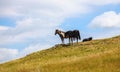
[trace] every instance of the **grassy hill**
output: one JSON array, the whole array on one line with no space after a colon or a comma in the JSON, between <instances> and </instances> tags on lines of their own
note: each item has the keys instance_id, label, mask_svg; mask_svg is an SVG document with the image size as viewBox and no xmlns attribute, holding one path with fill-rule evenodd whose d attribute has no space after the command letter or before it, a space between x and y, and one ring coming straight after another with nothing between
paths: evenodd
<instances>
[{"instance_id":1,"label":"grassy hill","mask_svg":"<svg viewBox=\"0 0 120 72\"><path fill-rule=\"evenodd\" d=\"M0 64L0 72L120 72L120 36L116 36L118 37L108 38L110 39L95 40L87 42L81 42L77 44L76 43L73 45L57 45L49 49L41 51L36 52L29 55L23 58L12 61L2 64Z\"/></svg>"}]
</instances>

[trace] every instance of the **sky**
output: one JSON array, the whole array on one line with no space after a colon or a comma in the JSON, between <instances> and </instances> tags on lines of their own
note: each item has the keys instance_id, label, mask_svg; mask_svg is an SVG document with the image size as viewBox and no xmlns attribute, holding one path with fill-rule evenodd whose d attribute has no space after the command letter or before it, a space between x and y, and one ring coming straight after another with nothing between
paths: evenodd
<instances>
[{"instance_id":1,"label":"sky","mask_svg":"<svg viewBox=\"0 0 120 72\"><path fill-rule=\"evenodd\" d=\"M55 30L55 29L59 29L65 31L72 30L76 29L80 31L81 37L83 39L92 36L94 40L95 39L100 39L107 38L115 36L120 35L120 0L0 0L0 63L2 63L19 58L23 57L31 53L49 48L57 44L61 43L60 39L58 35L54 36ZM66 43L68 42L66 39Z\"/></svg>"}]
</instances>

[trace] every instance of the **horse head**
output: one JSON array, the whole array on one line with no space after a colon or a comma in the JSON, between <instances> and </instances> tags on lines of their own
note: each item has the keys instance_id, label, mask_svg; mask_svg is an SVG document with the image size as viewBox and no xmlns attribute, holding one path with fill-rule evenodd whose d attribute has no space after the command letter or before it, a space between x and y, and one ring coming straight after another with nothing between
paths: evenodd
<instances>
[{"instance_id":1,"label":"horse head","mask_svg":"<svg viewBox=\"0 0 120 72\"><path fill-rule=\"evenodd\" d=\"M58 34L60 34L61 31L57 29L55 31L55 35Z\"/></svg>"}]
</instances>

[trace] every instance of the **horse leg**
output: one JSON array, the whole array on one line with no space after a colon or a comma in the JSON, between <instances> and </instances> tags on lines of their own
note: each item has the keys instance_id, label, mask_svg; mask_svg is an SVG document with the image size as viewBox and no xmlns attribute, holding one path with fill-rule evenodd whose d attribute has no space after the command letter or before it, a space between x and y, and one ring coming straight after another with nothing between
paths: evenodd
<instances>
[{"instance_id":1,"label":"horse leg","mask_svg":"<svg viewBox=\"0 0 120 72\"><path fill-rule=\"evenodd\" d=\"M73 45L73 38L71 36L71 42Z\"/></svg>"},{"instance_id":2,"label":"horse leg","mask_svg":"<svg viewBox=\"0 0 120 72\"><path fill-rule=\"evenodd\" d=\"M64 39L63 37L62 42L64 45Z\"/></svg>"},{"instance_id":3,"label":"horse leg","mask_svg":"<svg viewBox=\"0 0 120 72\"><path fill-rule=\"evenodd\" d=\"M77 44L78 42L78 36L77 38Z\"/></svg>"},{"instance_id":4,"label":"horse leg","mask_svg":"<svg viewBox=\"0 0 120 72\"><path fill-rule=\"evenodd\" d=\"M69 45L70 43L70 36L69 38Z\"/></svg>"},{"instance_id":5,"label":"horse leg","mask_svg":"<svg viewBox=\"0 0 120 72\"><path fill-rule=\"evenodd\" d=\"M61 37L62 44L64 44L64 38Z\"/></svg>"},{"instance_id":6,"label":"horse leg","mask_svg":"<svg viewBox=\"0 0 120 72\"><path fill-rule=\"evenodd\" d=\"M74 38L70 37L70 43L73 44L73 39Z\"/></svg>"}]
</instances>

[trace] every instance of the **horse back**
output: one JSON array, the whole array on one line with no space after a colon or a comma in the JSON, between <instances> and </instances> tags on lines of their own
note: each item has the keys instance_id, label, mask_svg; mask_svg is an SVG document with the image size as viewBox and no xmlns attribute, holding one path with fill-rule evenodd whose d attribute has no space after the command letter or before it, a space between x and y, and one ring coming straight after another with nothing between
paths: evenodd
<instances>
[{"instance_id":1,"label":"horse back","mask_svg":"<svg viewBox=\"0 0 120 72\"><path fill-rule=\"evenodd\" d=\"M66 38L71 37L72 37L72 31L67 31L66 33L65 31L65 36Z\"/></svg>"}]
</instances>

